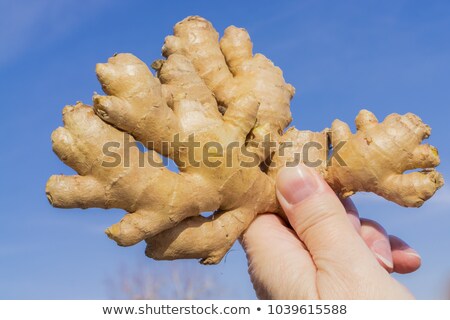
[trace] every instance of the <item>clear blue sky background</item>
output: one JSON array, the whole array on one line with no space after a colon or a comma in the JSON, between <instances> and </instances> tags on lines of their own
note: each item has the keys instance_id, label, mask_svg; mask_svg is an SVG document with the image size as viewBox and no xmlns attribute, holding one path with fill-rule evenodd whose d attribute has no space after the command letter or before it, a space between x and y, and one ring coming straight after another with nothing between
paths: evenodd
<instances>
[{"instance_id":1,"label":"clear blue sky background","mask_svg":"<svg viewBox=\"0 0 450 320\"><path fill-rule=\"evenodd\" d=\"M2 0L0 4L0 90L1 104L0 127L2 137L0 195L2 202L0 220L0 298L64 298L90 299L111 297L104 282L117 274L121 266L143 265L150 270L164 270L172 265L143 258L143 244L128 249L118 247L104 235L103 229L120 219L122 212L91 209L86 211L53 209L48 203L44 192L46 180L52 174L73 173L52 154L50 139L51 131L61 125L61 109L66 104L72 104L79 100L89 103L93 91L101 91L94 73L95 63L104 61L115 52L131 52L148 63L159 57L164 37L172 32L172 25L189 15L201 15L210 20L219 31L232 24L248 29L254 42L255 51L264 53L284 70L285 78L297 88L297 94L292 102L294 125L299 128L319 130L330 125L336 117L351 123L360 108L369 108L381 118L392 112L419 114L433 129L431 143L439 147L442 160L441 170L447 178L450 172L449 136L450 102L450 1L280 1L106 1L44 0L40 1ZM391 232L404 238L423 255L423 267L414 275L398 276L419 298L443 298L450 281L450 188L444 187L433 199L419 209L404 209L371 195L356 196L355 200L363 216L377 219ZM213 267L191 266L202 274L215 277L226 288L216 297L253 298L254 294L246 272L245 257L240 246L236 246L220 265Z\"/></svg>"}]
</instances>

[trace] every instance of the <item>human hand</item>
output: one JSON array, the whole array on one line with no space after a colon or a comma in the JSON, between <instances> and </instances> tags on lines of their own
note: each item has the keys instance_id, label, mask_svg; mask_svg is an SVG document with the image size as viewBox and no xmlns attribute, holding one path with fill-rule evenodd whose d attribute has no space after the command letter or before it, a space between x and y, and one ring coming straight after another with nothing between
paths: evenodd
<instances>
[{"instance_id":1,"label":"human hand","mask_svg":"<svg viewBox=\"0 0 450 320\"><path fill-rule=\"evenodd\" d=\"M376 222L359 218L357 210L349 198L341 202L324 180L313 170L301 165L294 168L285 168L279 174L277 180L277 191L278 199L289 221L290 227L279 217L273 214L261 215L253 222L243 236L241 242L247 254L251 279L258 297L264 299L409 299L413 297L407 289L390 276L389 272L408 273L417 270L421 262L420 256L404 242L395 236L388 236L383 228Z\"/></svg>"}]
</instances>

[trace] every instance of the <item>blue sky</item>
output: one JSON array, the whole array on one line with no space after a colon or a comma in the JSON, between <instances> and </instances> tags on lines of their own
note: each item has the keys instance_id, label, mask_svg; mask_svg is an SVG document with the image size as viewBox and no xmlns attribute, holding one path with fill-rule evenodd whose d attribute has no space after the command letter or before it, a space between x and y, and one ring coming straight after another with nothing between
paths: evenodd
<instances>
[{"instance_id":1,"label":"blue sky","mask_svg":"<svg viewBox=\"0 0 450 320\"><path fill-rule=\"evenodd\" d=\"M61 107L79 100L89 103L93 92L101 90L94 73L95 63L104 61L115 52L131 52L148 63L159 57L164 37L171 33L174 24L188 15L200 15L210 20L219 32L231 24L247 28L254 42L254 51L265 54L284 70L285 79L296 87L297 93L291 105L296 128L318 130L330 125L335 117L351 123L360 108L368 108L381 118L392 112L418 114L434 129L430 142L439 148L442 162L439 170L448 178L450 171L449 136L450 102L450 1L261 1L160 1L41 1L1 0L0 5L0 86L1 107L0 128L4 140L0 160L0 194L3 201L0 218L0 298L13 299L98 299L112 297L104 282L117 276L121 267L133 268L136 264L160 274L173 266L184 268L185 264L152 261L144 258L143 244L130 248L119 248L103 234L103 229L120 219L122 213L117 210L56 210L48 204L44 191L47 178L52 174L72 174L71 169L64 166L51 151L50 133L61 124ZM444 186L435 197L419 209L404 209L372 195L357 195L355 201L362 215L380 221L388 231L405 239L423 255L423 266L415 275L397 276L418 298L431 299L444 297L450 282L450 188ZM241 248L236 245L219 266L204 267L192 262L188 266L198 272L215 278L225 288L216 297L255 298L246 271L246 260Z\"/></svg>"}]
</instances>

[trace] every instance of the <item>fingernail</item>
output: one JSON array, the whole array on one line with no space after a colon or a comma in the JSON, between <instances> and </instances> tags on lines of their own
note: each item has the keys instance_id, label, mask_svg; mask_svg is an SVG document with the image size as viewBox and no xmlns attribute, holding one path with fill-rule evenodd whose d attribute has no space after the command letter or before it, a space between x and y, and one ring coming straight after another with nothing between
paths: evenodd
<instances>
[{"instance_id":1,"label":"fingernail","mask_svg":"<svg viewBox=\"0 0 450 320\"><path fill-rule=\"evenodd\" d=\"M277 179L277 190L289 204L295 205L317 192L319 188L319 182L313 170L303 165L301 165L294 167L286 167L279 172Z\"/></svg>"},{"instance_id":2,"label":"fingernail","mask_svg":"<svg viewBox=\"0 0 450 320\"><path fill-rule=\"evenodd\" d=\"M376 240L372 245L372 249L375 254L381 261L385 266L389 268L393 268L392 254L391 253L390 249L390 245L387 241L383 240Z\"/></svg>"},{"instance_id":3,"label":"fingernail","mask_svg":"<svg viewBox=\"0 0 450 320\"><path fill-rule=\"evenodd\" d=\"M421 256L413 249L410 249L406 251L406 254L409 256L419 258L417 259L421 260Z\"/></svg>"}]
</instances>

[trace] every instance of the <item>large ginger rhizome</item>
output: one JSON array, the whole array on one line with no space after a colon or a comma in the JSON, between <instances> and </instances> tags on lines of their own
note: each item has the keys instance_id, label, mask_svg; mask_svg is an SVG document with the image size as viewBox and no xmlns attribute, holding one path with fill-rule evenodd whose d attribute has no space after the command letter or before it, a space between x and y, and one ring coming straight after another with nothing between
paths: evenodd
<instances>
[{"instance_id":1,"label":"large ginger rhizome","mask_svg":"<svg viewBox=\"0 0 450 320\"><path fill-rule=\"evenodd\" d=\"M337 194L344 198L361 191L372 192L403 206L417 207L432 196L443 183L442 176L433 169L440 163L436 149L421 142L430 135L430 128L413 114L391 114L381 124L370 111L362 110L356 118L357 131L353 134L347 124L336 119L330 129L320 132L302 131L287 127L291 121L290 102L295 89L284 81L282 71L263 55L252 53L252 44L246 30L230 26L219 41L217 32L207 20L199 17L189 17L174 26L174 34L166 38L162 51L165 59L156 61L151 65L156 71L155 77L144 62L130 54L118 54L96 67L97 76L106 95L93 95L93 107L80 103L63 109L64 127L57 128L52 135L53 149L60 159L79 174L73 176L55 175L48 180L46 192L52 205L61 208L120 208L127 212L121 221L106 230L108 236L122 246L131 246L145 239L147 245L146 255L156 259L196 258L205 264L217 264L258 214L269 212L284 215L276 199L274 179L279 169L292 162L299 153L300 161L312 163ZM233 160L226 164L214 165L200 161L201 165L194 165L186 148L170 148L175 139L188 142L191 136L197 147L193 157L203 158L205 148L210 156ZM105 145L114 146L115 155L128 160L128 165L104 165L111 162L111 154L105 151ZM125 139L142 142L148 149L144 156L153 160L142 162L143 151L125 146ZM174 172L161 165L162 157L172 158L179 167L179 172ZM305 145L312 142L323 147L309 148L308 161L302 155ZM339 160L327 161L332 149L339 151ZM276 145L275 150L263 147L266 137ZM257 162L252 166L241 165L250 156ZM229 151L229 143L236 143L240 146ZM202 212L214 212L209 216L201 216ZM404 173L414 169L423 169L416 172ZM213 142L216 147L204 146Z\"/></svg>"}]
</instances>

